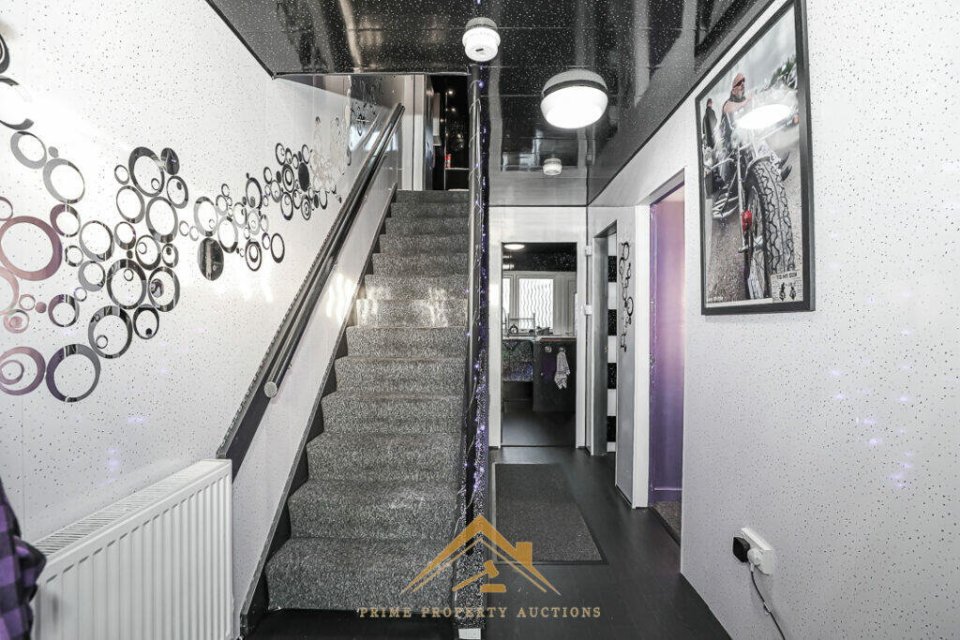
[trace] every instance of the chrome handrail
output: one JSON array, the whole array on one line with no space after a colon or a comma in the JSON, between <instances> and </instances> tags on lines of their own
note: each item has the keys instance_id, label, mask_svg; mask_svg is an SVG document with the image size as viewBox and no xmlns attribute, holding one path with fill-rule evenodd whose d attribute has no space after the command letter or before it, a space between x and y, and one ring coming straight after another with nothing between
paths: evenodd
<instances>
[{"instance_id":1,"label":"chrome handrail","mask_svg":"<svg viewBox=\"0 0 960 640\"><path fill-rule=\"evenodd\" d=\"M387 124L361 168L353 187L344 201L339 215L321 252L320 258L310 275L309 295L299 299L292 323L288 327L278 355L263 387L264 393L269 399L276 396L283 378L292 360L296 348L321 292L336 265L336 259L346 240L367 189L384 157L386 150L404 111L404 106L399 104L394 107Z\"/></svg>"},{"instance_id":2,"label":"chrome handrail","mask_svg":"<svg viewBox=\"0 0 960 640\"><path fill-rule=\"evenodd\" d=\"M396 104L389 113L385 124L359 169L351 190L344 199L336 219L270 346L252 383L217 454L221 458L230 458L233 463L233 475L237 474L271 399L276 396L304 332L339 256L369 188L385 157L405 110L402 104Z\"/></svg>"}]
</instances>

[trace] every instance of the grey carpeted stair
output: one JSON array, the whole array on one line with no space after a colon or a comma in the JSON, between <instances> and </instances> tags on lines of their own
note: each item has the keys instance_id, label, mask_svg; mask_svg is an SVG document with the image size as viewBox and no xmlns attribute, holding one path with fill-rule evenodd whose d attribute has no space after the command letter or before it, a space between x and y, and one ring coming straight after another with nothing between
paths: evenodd
<instances>
[{"instance_id":1,"label":"grey carpeted stair","mask_svg":"<svg viewBox=\"0 0 960 640\"><path fill-rule=\"evenodd\" d=\"M420 219L438 217L465 217L469 215L469 208L458 202L446 203L448 202L429 203L425 204L413 201L407 202L399 202L394 204L391 210L391 216L396 219L408 219L415 218Z\"/></svg>"},{"instance_id":2,"label":"grey carpeted stair","mask_svg":"<svg viewBox=\"0 0 960 640\"><path fill-rule=\"evenodd\" d=\"M329 480L306 482L290 499L289 504L294 537L347 537L384 540L426 539L441 537L447 533L450 511L456 508L456 497L445 484L432 480L383 481ZM379 527L386 513L392 524L388 529Z\"/></svg>"},{"instance_id":3,"label":"grey carpeted stair","mask_svg":"<svg viewBox=\"0 0 960 640\"><path fill-rule=\"evenodd\" d=\"M375 357L442 358L465 358L465 340L464 331L458 327L423 328L367 327L354 326L347 329L347 338L348 348L351 355Z\"/></svg>"},{"instance_id":4,"label":"grey carpeted stair","mask_svg":"<svg viewBox=\"0 0 960 640\"><path fill-rule=\"evenodd\" d=\"M454 326L466 327L468 307L466 298L451 298L438 301L420 299L412 300L374 300L366 299L357 301L357 321L360 326L381 327L406 327L410 328L427 327L440 328Z\"/></svg>"},{"instance_id":5,"label":"grey carpeted stair","mask_svg":"<svg viewBox=\"0 0 960 640\"><path fill-rule=\"evenodd\" d=\"M451 396L437 396L393 394L372 394L355 391L338 391L323 398L322 403L326 433L430 433L459 432L461 428L462 408L462 398Z\"/></svg>"},{"instance_id":6,"label":"grey carpeted stair","mask_svg":"<svg viewBox=\"0 0 960 640\"><path fill-rule=\"evenodd\" d=\"M465 232L467 225L466 219L461 217L430 217L432 218L388 219L386 229L388 234L399 236L443 235L447 236Z\"/></svg>"},{"instance_id":7,"label":"grey carpeted stair","mask_svg":"<svg viewBox=\"0 0 960 640\"><path fill-rule=\"evenodd\" d=\"M268 562L266 574L271 608L347 610L373 606L445 607L450 604L452 574L447 573L417 593L400 594L404 586L447 545L454 532L466 353L469 200L466 192L398 192L373 262L373 273L365 276L363 294L356 304L357 325L347 328L347 355L335 361L336 391L322 398L323 433L307 444L309 478L288 500L292 536Z\"/></svg>"},{"instance_id":8,"label":"grey carpeted stair","mask_svg":"<svg viewBox=\"0 0 960 640\"><path fill-rule=\"evenodd\" d=\"M350 356L337 360L335 364L338 388L360 390L383 393L416 393L450 395L462 395L463 382L463 361L459 358L430 359L396 358L374 358Z\"/></svg>"},{"instance_id":9,"label":"grey carpeted stair","mask_svg":"<svg viewBox=\"0 0 960 640\"><path fill-rule=\"evenodd\" d=\"M466 281L466 275L445 275L416 278L370 274L364 277L365 295L378 301L387 300L421 299L426 300L463 299L467 288Z\"/></svg>"},{"instance_id":10,"label":"grey carpeted stair","mask_svg":"<svg viewBox=\"0 0 960 640\"><path fill-rule=\"evenodd\" d=\"M426 206L432 203L451 203L462 204L465 208L469 202L469 193L466 191L398 191L396 197L396 203L417 202Z\"/></svg>"},{"instance_id":11,"label":"grey carpeted stair","mask_svg":"<svg viewBox=\"0 0 960 640\"><path fill-rule=\"evenodd\" d=\"M440 482L449 477L449 472L456 464L458 434L452 433L401 434L385 433L324 433L309 444L307 450L312 477L342 479L356 478L358 473L371 480L436 480Z\"/></svg>"},{"instance_id":12,"label":"grey carpeted stair","mask_svg":"<svg viewBox=\"0 0 960 640\"><path fill-rule=\"evenodd\" d=\"M394 276L440 276L450 274L466 274L468 270L468 253L446 253L444 254L409 254L405 255L379 254L373 256L373 270L375 275Z\"/></svg>"},{"instance_id":13,"label":"grey carpeted stair","mask_svg":"<svg viewBox=\"0 0 960 640\"><path fill-rule=\"evenodd\" d=\"M431 235L396 236L386 235L381 236L381 249L384 254L400 254L423 253L431 254L468 252L469 246L469 237L464 234L446 235L435 234ZM463 278L464 284L466 284L466 278Z\"/></svg>"},{"instance_id":14,"label":"grey carpeted stair","mask_svg":"<svg viewBox=\"0 0 960 640\"><path fill-rule=\"evenodd\" d=\"M359 607L383 606L388 607L408 606L414 608L449 605L451 584L435 579L419 592L400 595L401 589L438 553L423 538L400 541L363 538L291 538L274 556L267 567L269 594L272 607L354 611Z\"/></svg>"}]
</instances>

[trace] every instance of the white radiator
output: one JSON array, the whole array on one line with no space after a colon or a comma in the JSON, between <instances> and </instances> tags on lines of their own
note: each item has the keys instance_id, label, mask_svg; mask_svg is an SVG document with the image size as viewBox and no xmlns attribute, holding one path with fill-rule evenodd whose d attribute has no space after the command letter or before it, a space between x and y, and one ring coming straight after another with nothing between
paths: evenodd
<instances>
[{"instance_id":1,"label":"white radiator","mask_svg":"<svg viewBox=\"0 0 960 640\"><path fill-rule=\"evenodd\" d=\"M223 640L232 637L231 463L227 460L209 460L200 462L47 537L36 545L48 556L48 563L40 578L40 590L35 603L35 640Z\"/></svg>"}]
</instances>

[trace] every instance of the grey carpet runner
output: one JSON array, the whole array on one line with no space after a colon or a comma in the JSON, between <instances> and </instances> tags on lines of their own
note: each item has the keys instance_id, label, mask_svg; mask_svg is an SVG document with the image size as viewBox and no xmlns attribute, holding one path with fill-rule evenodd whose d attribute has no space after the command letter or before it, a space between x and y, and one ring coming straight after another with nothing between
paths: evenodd
<instances>
[{"instance_id":1,"label":"grey carpet runner","mask_svg":"<svg viewBox=\"0 0 960 640\"><path fill-rule=\"evenodd\" d=\"M355 610L360 607L445 606L450 604L451 582L436 580L417 593L401 595L401 590L451 540L456 514L459 441L466 353L468 229L469 204L466 192L398 192L373 262L373 273L366 276L356 311L356 326L347 327L348 355L335 361L336 391L322 399L324 432L308 444L309 480L288 499L292 537L270 560L266 569L271 609Z\"/></svg>"},{"instance_id":2,"label":"grey carpet runner","mask_svg":"<svg viewBox=\"0 0 960 640\"><path fill-rule=\"evenodd\" d=\"M521 541L532 542L534 563L587 563L604 561L571 491L559 464L513 464L497 463L494 468L495 504L495 528L514 544Z\"/></svg>"}]
</instances>

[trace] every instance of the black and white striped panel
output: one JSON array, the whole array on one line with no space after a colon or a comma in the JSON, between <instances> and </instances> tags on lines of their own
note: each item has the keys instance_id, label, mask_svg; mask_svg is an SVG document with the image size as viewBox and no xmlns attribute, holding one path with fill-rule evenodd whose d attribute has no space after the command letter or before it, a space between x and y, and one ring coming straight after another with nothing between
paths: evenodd
<instances>
[{"instance_id":1,"label":"black and white striped panel","mask_svg":"<svg viewBox=\"0 0 960 640\"><path fill-rule=\"evenodd\" d=\"M617 430L617 361L619 352L617 311L619 293L617 279L618 262L616 236L611 236L609 243L607 298L608 339L607 358L607 432L608 450L615 450L615 446Z\"/></svg>"}]
</instances>

